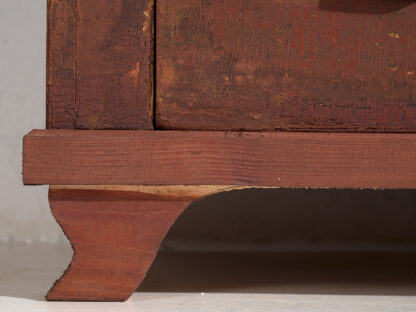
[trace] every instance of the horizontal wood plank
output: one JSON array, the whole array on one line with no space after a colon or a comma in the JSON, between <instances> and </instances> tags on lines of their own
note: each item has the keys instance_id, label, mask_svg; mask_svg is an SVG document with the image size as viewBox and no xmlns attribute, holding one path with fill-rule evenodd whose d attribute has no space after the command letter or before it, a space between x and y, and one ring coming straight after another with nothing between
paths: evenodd
<instances>
[{"instance_id":1,"label":"horizontal wood plank","mask_svg":"<svg viewBox=\"0 0 416 312\"><path fill-rule=\"evenodd\" d=\"M36 130L24 137L23 166L24 184L81 185L226 185L238 186L340 188L416 188L416 135L408 134L360 134L338 133L210 132L152 131L84 131L62 130Z\"/></svg>"}]
</instances>

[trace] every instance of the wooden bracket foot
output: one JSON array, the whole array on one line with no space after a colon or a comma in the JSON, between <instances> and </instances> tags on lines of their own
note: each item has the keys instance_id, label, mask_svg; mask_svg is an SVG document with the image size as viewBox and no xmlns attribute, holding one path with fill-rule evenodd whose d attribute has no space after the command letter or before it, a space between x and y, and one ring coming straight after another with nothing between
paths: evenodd
<instances>
[{"instance_id":1,"label":"wooden bracket foot","mask_svg":"<svg viewBox=\"0 0 416 312\"><path fill-rule=\"evenodd\" d=\"M49 199L52 212L55 218L72 244L74 252L72 261L62 277L57 281L46 296L47 300L60 301L124 301L136 290L146 274L156 255L164 237L177 218L191 202L207 195L206 190L193 192L173 188L147 187L101 187L51 187L49 193Z\"/></svg>"}]
</instances>

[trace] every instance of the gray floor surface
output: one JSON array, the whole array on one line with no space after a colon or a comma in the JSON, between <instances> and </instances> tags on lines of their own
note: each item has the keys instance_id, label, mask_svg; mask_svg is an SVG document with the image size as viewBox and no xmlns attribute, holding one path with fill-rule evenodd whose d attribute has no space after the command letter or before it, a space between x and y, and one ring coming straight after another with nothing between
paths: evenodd
<instances>
[{"instance_id":1,"label":"gray floor surface","mask_svg":"<svg viewBox=\"0 0 416 312\"><path fill-rule=\"evenodd\" d=\"M34 245L18 244L0 244L0 312L41 311L140 311L144 312L209 311L277 311L282 312L371 311L416 311L416 270L415 266L416 254L407 252L383 253L306 253L252 254L231 253L227 254L181 253L163 253L158 256L143 284L135 294L125 303L68 303L46 302L43 297L56 278L63 272L71 258L72 251L68 245L58 244L38 244Z\"/></svg>"}]
</instances>

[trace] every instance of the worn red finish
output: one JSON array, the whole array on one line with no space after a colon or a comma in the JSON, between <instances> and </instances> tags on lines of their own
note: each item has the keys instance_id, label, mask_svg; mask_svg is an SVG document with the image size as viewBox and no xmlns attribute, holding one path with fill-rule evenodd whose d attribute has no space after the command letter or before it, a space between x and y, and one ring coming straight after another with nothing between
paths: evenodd
<instances>
[{"instance_id":1,"label":"worn red finish","mask_svg":"<svg viewBox=\"0 0 416 312\"><path fill-rule=\"evenodd\" d=\"M48 127L68 129L153 129L153 25L154 21L153 0L67 0L63 1L49 0L48 18L49 22L48 67Z\"/></svg>"},{"instance_id":2,"label":"worn red finish","mask_svg":"<svg viewBox=\"0 0 416 312\"><path fill-rule=\"evenodd\" d=\"M249 1L195 0L179 1L159 0L157 6L157 79L156 83L157 103L156 124L161 129L238 129L261 130L267 129L298 130L416 132L416 5L414 1L326 0L265 0Z\"/></svg>"},{"instance_id":3,"label":"worn red finish","mask_svg":"<svg viewBox=\"0 0 416 312\"><path fill-rule=\"evenodd\" d=\"M59 1L53 0L48 0L48 33L47 56L47 94L46 98L47 106L47 128L75 129L75 112L74 108L75 102L75 31L76 27L75 16L76 0Z\"/></svg>"}]
</instances>

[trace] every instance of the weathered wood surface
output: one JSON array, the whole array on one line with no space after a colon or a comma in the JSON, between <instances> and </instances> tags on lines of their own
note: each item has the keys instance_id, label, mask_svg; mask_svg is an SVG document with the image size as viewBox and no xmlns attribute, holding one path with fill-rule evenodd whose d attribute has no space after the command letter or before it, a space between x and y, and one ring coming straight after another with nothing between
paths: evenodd
<instances>
[{"instance_id":1,"label":"weathered wood surface","mask_svg":"<svg viewBox=\"0 0 416 312\"><path fill-rule=\"evenodd\" d=\"M47 50L47 94L46 98L47 104L47 126L50 128L56 128L69 129L76 128L75 103L75 91L76 87L75 78L75 54L76 42L75 38L76 24L75 18L76 0L59 1L55 0L48 0L48 27Z\"/></svg>"},{"instance_id":2,"label":"weathered wood surface","mask_svg":"<svg viewBox=\"0 0 416 312\"><path fill-rule=\"evenodd\" d=\"M139 192L103 190L73 189L63 189L51 187L49 194L49 199L52 212L57 221L72 244L74 255L71 263L65 273L54 285L47 295L47 300L96 301L124 301L137 289L152 263L167 232L177 218L191 202L184 200L179 200L179 196L175 196L173 201L170 196L162 196L152 197L152 195Z\"/></svg>"},{"instance_id":3,"label":"weathered wood surface","mask_svg":"<svg viewBox=\"0 0 416 312\"><path fill-rule=\"evenodd\" d=\"M47 83L48 93L47 98L48 116L47 123L49 128L74 129L153 129L153 43L154 39L153 28L154 19L153 8L153 0L48 0L48 74Z\"/></svg>"},{"instance_id":4,"label":"weathered wood surface","mask_svg":"<svg viewBox=\"0 0 416 312\"><path fill-rule=\"evenodd\" d=\"M23 166L24 184L89 185L99 184L152 185L221 185L244 186L284 187L372 188L416 188L416 135L408 134L359 134L337 133L224 132L140 131L95 131L37 130L24 137Z\"/></svg>"},{"instance_id":5,"label":"weathered wood surface","mask_svg":"<svg viewBox=\"0 0 416 312\"><path fill-rule=\"evenodd\" d=\"M379 132L416 132L416 5L414 0L301 0L261 0L249 1L195 0L181 1L157 0L157 35L156 126L163 129L223 130L263 130L268 129Z\"/></svg>"}]
</instances>

